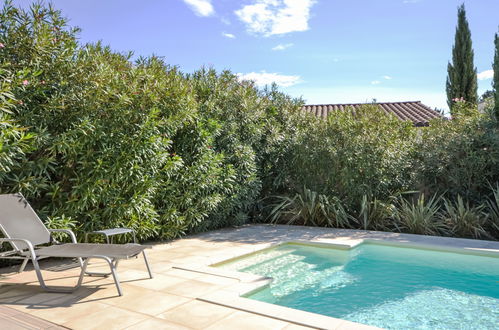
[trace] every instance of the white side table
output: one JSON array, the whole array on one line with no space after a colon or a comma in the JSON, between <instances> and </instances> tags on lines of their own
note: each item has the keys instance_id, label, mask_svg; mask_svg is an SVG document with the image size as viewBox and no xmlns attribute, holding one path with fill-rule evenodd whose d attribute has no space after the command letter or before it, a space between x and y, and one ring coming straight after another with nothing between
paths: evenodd
<instances>
[{"instance_id":1,"label":"white side table","mask_svg":"<svg viewBox=\"0 0 499 330\"><path fill-rule=\"evenodd\" d=\"M117 235L121 235L131 233L133 237L133 242L136 243L136 237L135 232L133 229L127 228L111 228L113 229L108 229L90 232L86 233L85 236L85 242L88 242L88 235L91 234L100 235L104 235L106 239L106 243L108 244L112 244L113 242L113 236Z\"/></svg>"}]
</instances>

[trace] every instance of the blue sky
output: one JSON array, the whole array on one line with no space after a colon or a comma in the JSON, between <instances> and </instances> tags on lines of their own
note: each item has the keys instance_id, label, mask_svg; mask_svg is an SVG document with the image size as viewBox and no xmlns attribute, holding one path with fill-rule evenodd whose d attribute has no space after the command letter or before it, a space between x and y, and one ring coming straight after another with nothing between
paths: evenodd
<instances>
[{"instance_id":1,"label":"blue sky","mask_svg":"<svg viewBox=\"0 0 499 330\"><path fill-rule=\"evenodd\" d=\"M457 18L457 8L462 0L141 0L55 0L51 2L70 19L70 24L82 28L81 41L85 43L101 40L117 51L134 51L136 56L153 54L164 57L169 64L177 65L185 72L191 72L203 66L212 66L218 70L229 69L242 77L254 79L261 85L274 81L280 85L280 89L295 97L302 97L308 104L369 102L374 98L380 101L410 101L419 100L431 107L446 108L445 84L447 64L450 58ZM475 62L479 75L479 95L491 87L491 63L493 59L493 39L499 25L499 0L475 0L465 2L475 53ZM32 0L15 0L15 4L28 5Z\"/></svg>"}]
</instances>

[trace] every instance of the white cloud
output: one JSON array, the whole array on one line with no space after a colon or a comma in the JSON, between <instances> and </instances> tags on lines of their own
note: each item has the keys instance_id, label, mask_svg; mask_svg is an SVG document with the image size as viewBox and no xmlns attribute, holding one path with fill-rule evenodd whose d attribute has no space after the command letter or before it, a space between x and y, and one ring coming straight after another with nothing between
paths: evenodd
<instances>
[{"instance_id":1,"label":"white cloud","mask_svg":"<svg viewBox=\"0 0 499 330\"><path fill-rule=\"evenodd\" d=\"M371 82L372 85L377 85L381 83L380 81L376 80L372 81Z\"/></svg>"},{"instance_id":2,"label":"white cloud","mask_svg":"<svg viewBox=\"0 0 499 330\"><path fill-rule=\"evenodd\" d=\"M249 80L254 81L256 85L261 86L269 85L275 83L280 86L287 87L295 85L300 82L300 76L288 75L283 75L276 73L268 73L264 70L260 72L253 72L244 74L240 73L237 74L240 80Z\"/></svg>"},{"instance_id":3,"label":"white cloud","mask_svg":"<svg viewBox=\"0 0 499 330\"><path fill-rule=\"evenodd\" d=\"M211 3L211 0L183 0L194 12L197 16L205 17L213 15L215 11Z\"/></svg>"},{"instance_id":4,"label":"white cloud","mask_svg":"<svg viewBox=\"0 0 499 330\"><path fill-rule=\"evenodd\" d=\"M281 51L291 47L295 44L291 43L287 43L289 44L280 44L272 48L272 50L277 51Z\"/></svg>"},{"instance_id":5,"label":"white cloud","mask_svg":"<svg viewBox=\"0 0 499 330\"><path fill-rule=\"evenodd\" d=\"M258 35L267 36L284 34L297 31L305 31L309 29L308 22L310 15L310 9L315 4L316 0L252 0L253 4L243 6L241 9L235 11L236 16L246 25L248 32Z\"/></svg>"},{"instance_id":6,"label":"white cloud","mask_svg":"<svg viewBox=\"0 0 499 330\"><path fill-rule=\"evenodd\" d=\"M236 37L234 34L222 32L222 36L223 36L230 39L235 39Z\"/></svg>"},{"instance_id":7,"label":"white cloud","mask_svg":"<svg viewBox=\"0 0 499 330\"><path fill-rule=\"evenodd\" d=\"M403 3L406 4L411 4L420 2L420 0L404 0Z\"/></svg>"},{"instance_id":8,"label":"white cloud","mask_svg":"<svg viewBox=\"0 0 499 330\"><path fill-rule=\"evenodd\" d=\"M492 70L486 70L477 74L477 78L480 80L492 79L494 75L494 71Z\"/></svg>"},{"instance_id":9,"label":"white cloud","mask_svg":"<svg viewBox=\"0 0 499 330\"><path fill-rule=\"evenodd\" d=\"M382 77L386 80L390 80L393 78L390 76L386 75Z\"/></svg>"}]
</instances>

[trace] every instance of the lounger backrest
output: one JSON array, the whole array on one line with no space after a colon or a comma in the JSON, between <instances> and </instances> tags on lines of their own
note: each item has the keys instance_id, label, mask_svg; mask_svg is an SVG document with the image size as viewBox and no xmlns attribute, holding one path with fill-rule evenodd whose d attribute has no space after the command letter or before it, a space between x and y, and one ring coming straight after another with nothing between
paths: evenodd
<instances>
[{"instance_id":1,"label":"lounger backrest","mask_svg":"<svg viewBox=\"0 0 499 330\"><path fill-rule=\"evenodd\" d=\"M6 238L16 238L27 239L34 245L44 244L50 242L50 233L26 200L21 194L4 194L0 196L0 228ZM25 244L19 243L11 243L15 249L21 250L25 248Z\"/></svg>"}]
</instances>

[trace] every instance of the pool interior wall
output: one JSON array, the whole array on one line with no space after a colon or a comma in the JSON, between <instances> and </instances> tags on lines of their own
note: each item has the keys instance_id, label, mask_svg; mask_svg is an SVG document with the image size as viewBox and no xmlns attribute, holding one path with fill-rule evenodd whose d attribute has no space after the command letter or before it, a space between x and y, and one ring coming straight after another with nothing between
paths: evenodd
<instances>
[{"instance_id":1,"label":"pool interior wall","mask_svg":"<svg viewBox=\"0 0 499 330\"><path fill-rule=\"evenodd\" d=\"M287 243L215 265L223 268L272 277L273 281L261 290L244 295L249 298L306 311L385 328L442 328L455 329L464 327L471 328L494 328L499 322L499 259L497 254L488 255L482 251L466 251L466 254L432 249L423 249L383 243L364 242L348 250L343 246Z\"/></svg>"}]
</instances>

